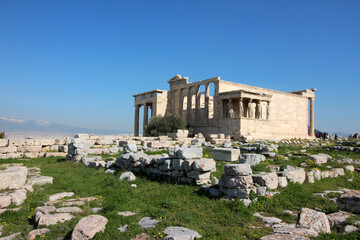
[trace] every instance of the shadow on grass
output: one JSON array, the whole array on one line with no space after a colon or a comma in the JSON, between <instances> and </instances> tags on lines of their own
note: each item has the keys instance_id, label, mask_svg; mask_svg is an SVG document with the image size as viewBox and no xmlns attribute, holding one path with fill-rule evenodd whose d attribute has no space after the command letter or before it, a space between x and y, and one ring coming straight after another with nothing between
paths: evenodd
<instances>
[{"instance_id":1,"label":"shadow on grass","mask_svg":"<svg viewBox=\"0 0 360 240\"><path fill-rule=\"evenodd\" d=\"M71 238L73 230L71 230L65 235L64 240L71 240Z\"/></svg>"}]
</instances>

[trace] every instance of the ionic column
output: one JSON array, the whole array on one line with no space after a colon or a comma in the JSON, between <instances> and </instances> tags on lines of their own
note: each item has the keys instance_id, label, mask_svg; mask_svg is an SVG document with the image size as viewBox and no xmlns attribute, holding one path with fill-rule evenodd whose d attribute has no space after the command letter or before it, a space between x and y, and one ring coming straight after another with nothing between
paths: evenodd
<instances>
[{"instance_id":1,"label":"ionic column","mask_svg":"<svg viewBox=\"0 0 360 240\"><path fill-rule=\"evenodd\" d=\"M137 105L135 107L135 113L134 128L134 136L139 136L139 107L141 106Z\"/></svg>"},{"instance_id":2,"label":"ionic column","mask_svg":"<svg viewBox=\"0 0 360 240\"><path fill-rule=\"evenodd\" d=\"M258 109L259 112L258 115L259 113L258 117L259 119L263 119L263 111L262 102L260 99Z\"/></svg>"},{"instance_id":3,"label":"ionic column","mask_svg":"<svg viewBox=\"0 0 360 240\"><path fill-rule=\"evenodd\" d=\"M312 136L313 137L315 133L314 124L314 98L310 98L310 136Z\"/></svg>"},{"instance_id":4,"label":"ionic column","mask_svg":"<svg viewBox=\"0 0 360 240\"><path fill-rule=\"evenodd\" d=\"M232 109L232 99L230 98L227 100L229 101L228 104L228 114L227 112L228 118L231 118L231 114L230 113Z\"/></svg>"},{"instance_id":5,"label":"ionic column","mask_svg":"<svg viewBox=\"0 0 360 240\"><path fill-rule=\"evenodd\" d=\"M206 84L205 95L205 122L208 123L209 117L209 83Z\"/></svg>"},{"instance_id":6,"label":"ionic column","mask_svg":"<svg viewBox=\"0 0 360 240\"><path fill-rule=\"evenodd\" d=\"M199 120L199 116L200 102L200 96L199 92L200 86L199 84L196 88L196 92L195 107L195 122L196 124Z\"/></svg>"},{"instance_id":7,"label":"ionic column","mask_svg":"<svg viewBox=\"0 0 360 240\"><path fill-rule=\"evenodd\" d=\"M256 106L255 118L260 119L261 119L261 100L259 100Z\"/></svg>"},{"instance_id":8,"label":"ionic column","mask_svg":"<svg viewBox=\"0 0 360 240\"><path fill-rule=\"evenodd\" d=\"M267 109L267 115L266 113L267 117L267 120L271 119L270 118L270 110L271 112L270 106L270 102L271 101L267 102L267 106L266 111Z\"/></svg>"},{"instance_id":9,"label":"ionic column","mask_svg":"<svg viewBox=\"0 0 360 240\"><path fill-rule=\"evenodd\" d=\"M246 111L247 118L250 118L250 114L251 108L252 99L249 99L248 105L247 108L247 113Z\"/></svg>"},{"instance_id":10,"label":"ionic column","mask_svg":"<svg viewBox=\"0 0 360 240\"><path fill-rule=\"evenodd\" d=\"M146 127L148 124L148 106L146 102L144 105L143 125L143 136L145 136L145 131Z\"/></svg>"},{"instance_id":11,"label":"ionic column","mask_svg":"<svg viewBox=\"0 0 360 240\"><path fill-rule=\"evenodd\" d=\"M176 90L173 90L172 93L172 113L176 113Z\"/></svg>"},{"instance_id":12,"label":"ionic column","mask_svg":"<svg viewBox=\"0 0 360 240\"><path fill-rule=\"evenodd\" d=\"M186 120L188 124L189 124L193 123L191 121L191 112L192 102L191 87L188 87L187 90L187 105Z\"/></svg>"},{"instance_id":13,"label":"ionic column","mask_svg":"<svg viewBox=\"0 0 360 240\"><path fill-rule=\"evenodd\" d=\"M151 117L157 116L156 115L156 102L153 102L151 105Z\"/></svg>"},{"instance_id":14,"label":"ionic column","mask_svg":"<svg viewBox=\"0 0 360 240\"><path fill-rule=\"evenodd\" d=\"M218 82L214 82L214 88L213 105L213 123L215 127L219 127L219 122L221 117L222 119L222 101L220 101L219 94L219 82L217 81Z\"/></svg>"},{"instance_id":15,"label":"ionic column","mask_svg":"<svg viewBox=\"0 0 360 240\"><path fill-rule=\"evenodd\" d=\"M220 102L220 108L221 118L226 118L226 112L225 99L221 99Z\"/></svg>"},{"instance_id":16,"label":"ionic column","mask_svg":"<svg viewBox=\"0 0 360 240\"><path fill-rule=\"evenodd\" d=\"M239 105L238 103L239 107L239 116L237 117L241 118L242 117L243 109L243 105L242 98L239 99Z\"/></svg>"},{"instance_id":17,"label":"ionic column","mask_svg":"<svg viewBox=\"0 0 360 240\"><path fill-rule=\"evenodd\" d=\"M183 117L183 89L180 89L179 92L179 101L178 110L179 108L178 112L179 116Z\"/></svg>"}]
</instances>

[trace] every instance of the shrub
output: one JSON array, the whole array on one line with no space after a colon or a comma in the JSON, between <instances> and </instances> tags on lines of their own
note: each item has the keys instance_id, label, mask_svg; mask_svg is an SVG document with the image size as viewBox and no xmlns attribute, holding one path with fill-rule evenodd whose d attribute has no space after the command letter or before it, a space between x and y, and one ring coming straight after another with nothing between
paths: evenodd
<instances>
[{"instance_id":1,"label":"shrub","mask_svg":"<svg viewBox=\"0 0 360 240\"><path fill-rule=\"evenodd\" d=\"M1 132L0 133L0 139L4 139L5 137L5 132L3 131Z\"/></svg>"},{"instance_id":2,"label":"shrub","mask_svg":"<svg viewBox=\"0 0 360 240\"><path fill-rule=\"evenodd\" d=\"M173 133L177 131L179 129L186 129L186 123L180 116L175 113L171 113L173 114L167 114L164 116L156 116L152 118L151 119L149 123L146 127L145 132L146 136L156 136L165 135L168 133Z\"/></svg>"}]
</instances>

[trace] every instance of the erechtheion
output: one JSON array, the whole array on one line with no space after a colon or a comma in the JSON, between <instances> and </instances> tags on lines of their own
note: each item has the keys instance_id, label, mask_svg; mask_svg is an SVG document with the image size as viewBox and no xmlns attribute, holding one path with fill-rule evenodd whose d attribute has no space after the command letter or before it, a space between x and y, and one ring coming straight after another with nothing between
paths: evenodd
<instances>
[{"instance_id":1,"label":"erechtheion","mask_svg":"<svg viewBox=\"0 0 360 240\"><path fill-rule=\"evenodd\" d=\"M187 77L176 75L167 82L170 84L170 90L155 90L133 95L135 98L135 118L134 135L139 136L139 116L140 108L143 107L143 126L145 127L149 121L149 116L163 115L167 113L177 113L194 129L194 133L202 133L205 137L211 134L222 134L229 135L235 138L243 137L257 139L283 139L298 138L305 139L314 137L314 107L315 93L316 89L309 89L291 92L284 92L225 81L217 77L196 82L189 82Z\"/></svg>"}]
</instances>

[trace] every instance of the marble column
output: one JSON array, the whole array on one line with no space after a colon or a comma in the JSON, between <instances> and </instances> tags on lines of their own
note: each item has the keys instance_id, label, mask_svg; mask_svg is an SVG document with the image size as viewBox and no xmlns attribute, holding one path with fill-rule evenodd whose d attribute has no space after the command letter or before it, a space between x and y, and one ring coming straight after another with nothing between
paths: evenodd
<instances>
[{"instance_id":1,"label":"marble column","mask_svg":"<svg viewBox=\"0 0 360 240\"><path fill-rule=\"evenodd\" d=\"M230 98L227 100L229 101L228 104L228 110L227 114L228 118L231 118L232 117L230 113L231 113L232 110L233 112L232 105L232 99Z\"/></svg>"},{"instance_id":2,"label":"marble column","mask_svg":"<svg viewBox=\"0 0 360 240\"><path fill-rule=\"evenodd\" d=\"M191 118L191 114L192 100L191 87L188 87L187 90L187 113L186 120L188 124L192 124Z\"/></svg>"},{"instance_id":3,"label":"marble column","mask_svg":"<svg viewBox=\"0 0 360 240\"><path fill-rule=\"evenodd\" d=\"M256 105L256 107L255 118L260 119L261 119L261 101L259 100Z\"/></svg>"},{"instance_id":4,"label":"marble column","mask_svg":"<svg viewBox=\"0 0 360 240\"><path fill-rule=\"evenodd\" d=\"M200 119L199 120L200 113L199 115L200 103L200 96L199 89L200 91L200 86L199 84L196 88L196 93L195 98L196 96L195 103L195 121L193 122L198 123Z\"/></svg>"},{"instance_id":5,"label":"marble column","mask_svg":"<svg viewBox=\"0 0 360 240\"><path fill-rule=\"evenodd\" d=\"M154 103L151 103L151 117L157 116L156 115L156 102L152 102Z\"/></svg>"},{"instance_id":6,"label":"marble column","mask_svg":"<svg viewBox=\"0 0 360 240\"><path fill-rule=\"evenodd\" d=\"M271 112L270 114L271 111L270 102L271 101L267 102L267 107L266 105L267 114L266 112L267 118L267 120L269 120L271 116Z\"/></svg>"},{"instance_id":7,"label":"marble column","mask_svg":"<svg viewBox=\"0 0 360 240\"><path fill-rule=\"evenodd\" d=\"M143 120L143 136L145 136L145 131L146 127L148 124L148 105L146 102L144 105Z\"/></svg>"},{"instance_id":8,"label":"marble column","mask_svg":"<svg viewBox=\"0 0 360 240\"><path fill-rule=\"evenodd\" d=\"M314 98L310 98L310 136L312 136L312 138L315 134L314 119Z\"/></svg>"},{"instance_id":9,"label":"marble column","mask_svg":"<svg viewBox=\"0 0 360 240\"><path fill-rule=\"evenodd\" d=\"M172 93L172 113L176 113L176 90L173 90Z\"/></svg>"},{"instance_id":10,"label":"marble column","mask_svg":"<svg viewBox=\"0 0 360 240\"><path fill-rule=\"evenodd\" d=\"M249 101L247 107L246 117L249 118L250 118L250 114L251 108L252 99L249 99Z\"/></svg>"},{"instance_id":11,"label":"marble column","mask_svg":"<svg viewBox=\"0 0 360 240\"><path fill-rule=\"evenodd\" d=\"M139 136L139 107L142 105L136 105L135 108L135 113L134 128L134 136Z\"/></svg>"},{"instance_id":12,"label":"marble column","mask_svg":"<svg viewBox=\"0 0 360 240\"><path fill-rule=\"evenodd\" d=\"M243 113L243 105L242 98L239 99L239 105L238 103L239 107L239 116L237 117L241 118Z\"/></svg>"},{"instance_id":13,"label":"marble column","mask_svg":"<svg viewBox=\"0 0 360 240\"><path fill-rule=\"evenodd\" d=\"M205 122L207 125L209 118L209 83L206 84L205 95Z\"/></svg>"},{"instance_id":14,"label":"marble column","mask_svg":"<svg viewBox=\"0 0 360 240\"><path fill-rule=\"evenodd\" d=\"M178 113L180 117L183 117L183 89L179 89L179 102L178 109Z\"/></svg>"},{"instance_id":15,"label":"marble column","mask_svg":"<svg viewBox=\"0 0 360 240\"><path fill-rule=\"evenodd\" d=\"M219 123L221 116L222 113L221 108L222 103L219 98L219 82L214 82L214 88L213 105L213 123L215 127L219 127Z\"/></svg>"}]
</instances>

